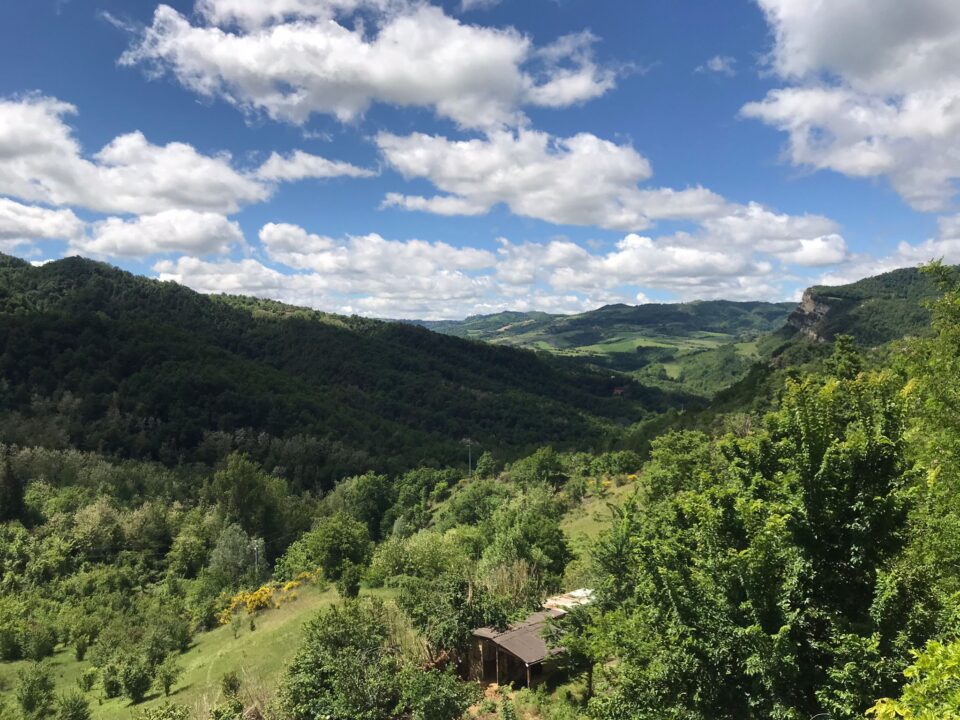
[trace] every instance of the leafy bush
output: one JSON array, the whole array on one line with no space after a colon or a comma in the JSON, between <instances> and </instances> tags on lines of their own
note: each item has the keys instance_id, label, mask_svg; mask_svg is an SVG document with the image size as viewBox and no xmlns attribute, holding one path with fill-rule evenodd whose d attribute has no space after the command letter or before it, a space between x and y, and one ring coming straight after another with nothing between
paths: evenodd
<instances>
[{"instance_id":1,"label":"leafy bush","mask_svg":"<svg viewBox=\"0 0 960 720\"><path fill-rule=\"evenodd\" d=\"M276 575L280 580L292 580L302 572L311 572L318 568L323 570L324 576L332 580L337 580L346 563L363 566L368 563L372 549L367 525L342 512L320 519L314 528L292 544L278 561Z\"/></svg>"},{"instance_id":2,"label":"leafy bush","mask_svg":"<svg viewBox=\"0 0 960 720\"><path fill-rule=\"evenodd\" d=\"M184 706L175 704L166 703L161 706L140 710L135 715L135 720L190 720L191 714L188 708Z\"/></svg>"},{"instance_id":3,"label":"leafy bush","mask_svg":"<svg viewBox=\"0 0 960 720\"><path fill-rule=\"evenodd\" d=\"M184 669L179 664L175 656L169 655L156 669L155 678L158 688L162 691L165 696L169 696L172 688L180 677Z\"/></svg>"},{"instance_id":4,"label":"leafy bush","mask_svg":"<svg viewBox=\"0 0 960 720\"><path fill-rule=\"evenodd\" d=\"M33 662L18 673L18 683L15 693L18 704L26 720L47 720L52 711L54 703L54 681L51 669L45 662Z\"/></svg>"},{"instance_id":5,"label":"leafy bush","mask_svg":"<svg viewBox=\"0 0 960 720\"><path fill-rule=\"evenodd\" d=\"M477 684L460 682L453 672L428 671L424 672L418 668L407 667L400 677L401 689L401 705L408 709L411 720L453 720L462 718L468 707L481 698L482 692Z\"/></svg>"},{"instance_id":6,"label":"leafy bush","mask_svg":"<svg viewBox=\"0 0 960 720\"><path fill-rule=\"evenodd\" d=\"M362 572L358 566L348 562L344 564L339 572L339 577L336 582L336 587L338 592L342 598L356 598L359 594Z\"/></svg>"},{"instance_id":7,"label":"leafy bush","mask_svg":"<svg viewBox=\"0 0 960 720\"><path fill-rule=\"evenodd\" d=\"M129 699L135 704L142 702L150 688L153 680L153 676L151 666L145 658L137 657L130 657L122 666L120 676L124 692Z\"/></svg>"},{"instance_id":8,"label":"leafy bush","mask_svg":"<svg viewBox=\"0 0 960 720\"><path fill-rule=\"evenodd\" d=\"M84 692L90 692L95 685L99 676L99 671L93 667L88 667L83 670L77 679L77 683L80 690Z\"/></svg>"},{"instance_id":9,"label":"leafy bush","mask_svg":"<svg viewBox=\"0 0 960 720\"><path fill-rule=\"evenodd\" d=\"M375 586L383 585L388 579L403 576L426 578L432 578L447 572L466 572L471 564L469 556L455 533L441 533L434 531L421 531L405 538L393 536L376 547L367 576L368 580Z\"/></svg>"},{"instance_id":10,"label":"leafy bush","mask_svg":"<svg viewBox=\"0 0 960 720\"><path fill-rule=\"evenodd\" d=\"M53 622L41 616L35 616L22 627L21 636L22 656L27 659L37 661L41 660L52 655L58 642L57 632Z\"/></svg>"},{"instance_id":11,"label":"leafy bush","mask_svg":"<svg viewBox=\"0 0 960 720\"><path fill-rule=\"evenodd\" d=\"M552 447L543 447L530 456L516 461L510 466L509 473L511 479L521 485L528 486L546 484L559 487L568 479L559 456Z\"/></svg>"},{"instance_id":12,"label":"leafy bush","mask_svg":"<svg viewBox=\"0 0 960 720\"><path fill-rule=\"evenodd\" d=\"M122 664L117 660L111 660L100 669L101 683L104 693L107 698L117 698L123 693Z\"/></svg>"},{"instance_id":13,"label":"leafy bush","mask_svg":"<svg viewBox=\"0 0 960 720\"><path fill-rule=\"evenodd\" d=\"M221 693L228 698L234 698L238 697L242 686L241 680L238 674L234 671L229 671L222 676L220 685Z\"/></svg>"},{"instance_id":14,"label":"leafy bush","mask_svg":"<svg viewBox=\"0 0 960 720\"><path fill-rule=\"evenodd\" d=\"M946 644L931 640L922 652L914 652L914 663L904 671L907 682L898 699L881 699L866 714L874 720L956 720L960 717L960 641Z\"/></svg>"},{"instance_id":15,"label":"leafy bush","mask_svg":"<svg viewBox=\"0 0 960 720\"><path fill-rule=\"evenodd\" d=\"M56 703L55 720L90 720L91 714L88 701L80 692L72 691L58 697Z\"/></svg>"}]
</instances>

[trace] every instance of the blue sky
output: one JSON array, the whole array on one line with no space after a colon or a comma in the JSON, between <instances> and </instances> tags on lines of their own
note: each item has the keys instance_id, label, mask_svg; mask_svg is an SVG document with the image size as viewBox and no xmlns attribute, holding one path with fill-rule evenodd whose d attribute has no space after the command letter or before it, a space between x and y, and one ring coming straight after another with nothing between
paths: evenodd
<instances>
[{"instance_id":1,"label":"blue sky","mask_svg":"<svg viewBox=\"0 0 960 720\"><path fill-rule=\"evenodd\" d=\"M841 282L938 257L960 261L960 222L954 204L960 165L960 11L951 0L919 0L906 10L897 0L837 0L826 7L801 0L598 2L594 0L461 0L439 3L390 0L9 0L0 14L0 249L37 262L76 253L209 292L244 292L335 311L385 317L456 317L505 309L575 312L610 303L711 298L789 300L815 281Z\"/></svg>"}]
</instances>

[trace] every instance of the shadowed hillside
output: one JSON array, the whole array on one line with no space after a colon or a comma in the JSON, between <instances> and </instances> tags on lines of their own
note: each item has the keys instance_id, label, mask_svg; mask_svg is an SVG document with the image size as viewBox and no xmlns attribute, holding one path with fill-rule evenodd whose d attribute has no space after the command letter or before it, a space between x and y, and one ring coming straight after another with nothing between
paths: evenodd
<instances>
[{"instance_id":1,"label":"shadowed hillside","mask_svg":"<svg viewBox=\"0 0 960 720\"><path fill-rule=\"evenodd\" d=\"M7 441L91 449L127 457L159 459L168 463L189 460L213 461L231 449L257 447L281 466L303 466L307 485L368 467L465 461L464 438L509 452L544 441L604 446L620 426L672 405L672 396L617 377L522 351L444 336L410 325L336 316L251 298L203 296L176 284L144 279L100 263L72 258L37 267L5 256L0 263L0 305L2 437ZM613 387L631 386L625 397L613 397Z\"/></svg>"}]
</instances>

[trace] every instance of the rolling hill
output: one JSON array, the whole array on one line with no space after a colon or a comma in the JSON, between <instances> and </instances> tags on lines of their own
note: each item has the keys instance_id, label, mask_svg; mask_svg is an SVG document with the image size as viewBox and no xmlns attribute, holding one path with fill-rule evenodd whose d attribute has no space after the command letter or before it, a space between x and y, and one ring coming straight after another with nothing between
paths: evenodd
<instances>
[{"instance_id":1,"label":"rolling hill","mask_svg":"<svg viewBox=\"0 0 960 720\"><path fill-rule=\"evenodd\" d=\"M826 342L841 334L851 335L860 346L873 347L927 330L930 316L923 302L938 294L934 282L917 268L904 268L842 286L813 286L804 293L801 303L706 301L673 304L613 305L572 316L513 312L474 316L461 321L418 322L437 332L491 343L539 350L587 364L629 373L642 384L694 395L707 399L745 379L754 365L778 357L781 363L803 362L804 356L817 353L803 341Z\"/></svg>"},{"instance_id":2,"label":"rolling hill","mask_svg":"<svg viewBox=\"0 0 960 720\"><path fill-rule=\"evenodd\" d=\"M672 380L683 391L705 397L742 377L757 357L754 339L782 327L795 303L737 302L718 300L674 304L612 305L572 316L510 312L470 317L462 321L423 322L419 324L441 333L503 345L534 349L573 359L582 363L634 374L648 384L660 384L660 380ZM721 372L704 372L698 359L705 351L728 348L719 358Z\"/></svg>"},{"instance_id":3,"label":"rolling hill","mask_svg":"<svg viewBox=\"0 0 960 720\"><path fill-rule=\"evenodd\" d=\"M201 295L179 285L146 279L88 259L70 258L37 267L5 255L0 260L0 440L93 450L123 457L154 459L170 464L191 461L213 462L231 449L243 449L300 475L307 487L347 474L387 465L397 469L425 462L465 462L464 437L507 456L541 443L604 447L623 426L689 399L641 385L621 376L521 350L445 336L411 325L337 316L249 298ZM630 387L625 396L614 397L613 387Z\"/></svg>"}]
</instances>

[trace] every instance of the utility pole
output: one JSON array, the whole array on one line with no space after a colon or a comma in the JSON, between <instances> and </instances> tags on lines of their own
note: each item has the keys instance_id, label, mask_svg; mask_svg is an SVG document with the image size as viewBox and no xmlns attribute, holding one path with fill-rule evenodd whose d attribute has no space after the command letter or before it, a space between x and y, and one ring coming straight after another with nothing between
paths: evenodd
<instances>
[{"instance_id":1,"label":"utility pole","mask_svg":"<svg viewBox=\"0 0 960 720\"><path fill-rule=\"evenodd\" d=\"M473 443L472 439L468 438L464 438L461 442L468 447L468 477L472 478L472 447Z\"/></svg>"}]
</instances>

